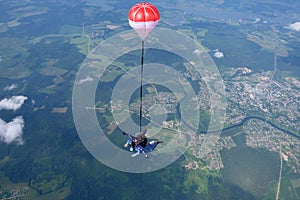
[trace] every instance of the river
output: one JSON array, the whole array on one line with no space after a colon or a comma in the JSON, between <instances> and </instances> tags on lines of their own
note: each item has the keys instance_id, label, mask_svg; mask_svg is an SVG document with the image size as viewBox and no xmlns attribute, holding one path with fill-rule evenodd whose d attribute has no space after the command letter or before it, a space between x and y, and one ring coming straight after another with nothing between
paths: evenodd
<instances>
[{"instance_id":1,"label":"river","mask_svg":"<svg viewBox=\"0 0 300 200\"><path fill-rule=\"evenodd\" d=\"M295 137L295 138L300 139L300 136L294 133L284 129L280 127L274 123L261 117L255 116L249 116L245 117L242 121L238 123L227 127L222 129L222 131L224 131L235 128L239 127L243 125L248 121L252 119L257 119L265 122L269 124L273 127L285 133Z\"/></svg>"}]
</instances>

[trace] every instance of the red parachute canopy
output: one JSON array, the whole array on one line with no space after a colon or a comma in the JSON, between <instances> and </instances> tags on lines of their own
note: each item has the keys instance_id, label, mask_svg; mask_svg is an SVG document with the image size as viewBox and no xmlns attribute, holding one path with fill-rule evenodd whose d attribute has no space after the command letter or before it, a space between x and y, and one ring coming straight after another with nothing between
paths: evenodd
<instances>
[{"instance_id":1,"label":"red parachute canopy","mask_svg":"<svg viewBox=\"0 0 300 200\"><path fill-rule=\"evenodd\" d=\"M132 28L136 31L142 40L144 40L148 34L157 25L160 18L160 16L159 12L155 6L149 3L141 3L134 5L130 10L128 16L129 23Z\"/></svg>"}]
</instances>

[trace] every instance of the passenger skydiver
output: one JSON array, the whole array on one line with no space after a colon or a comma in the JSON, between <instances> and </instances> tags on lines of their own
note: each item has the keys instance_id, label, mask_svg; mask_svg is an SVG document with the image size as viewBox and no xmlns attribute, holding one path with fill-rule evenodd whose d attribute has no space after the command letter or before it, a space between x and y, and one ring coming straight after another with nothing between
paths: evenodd
<instances>
[{"instance_id":1,"label":"passenger skydiver","mask_svg":"<svg viewBox=\"0 0 300 200\"><path fill-rule=\"evenodd\" d=\"M147 159L148 157L147 153L152 151L156 148L159 143L163 143L161 141L155 140L150 141L149 143L147 142L148 140L146 136L146 130L141 134L136 135L138 136L134 136L128 133L123 132L123 134L128 136L129 138L125 144L124 145L125 148L129 146L130 146L130 151L136 151L136 153L131 156L134 157L142 153L144 154Z\"/></svg>"}]
</instances>

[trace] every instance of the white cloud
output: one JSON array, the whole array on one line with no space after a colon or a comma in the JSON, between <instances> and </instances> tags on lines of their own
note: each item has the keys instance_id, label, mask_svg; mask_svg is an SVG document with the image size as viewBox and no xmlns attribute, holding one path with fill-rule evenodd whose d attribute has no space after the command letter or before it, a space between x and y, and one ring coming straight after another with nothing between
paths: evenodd
<instances>
[{"instance_id":1,"label":"white cloud","mask_svg":"<svg viewBox=\"0 0 300 200\"><path fill-rule=\"evenodd\" d=\"M259 17L255 17L255 21L252 23L258 23L261 19Z\"/></svg>"},{"instance_id":2,"label":"white cloud","mask_svg":"<svg viewBox=\"0 0 300 200\"><path fill-rule=\"evenodd\" d=\"M195 49L193 52L194 54L199 55L202 53L203 53L203 51L199 49Z\"/></svg>"},{"instance_id":3,"label":"white cloud","mask_svg":"<svg viewBox=\"0 0 300 200\"><path fill-rule=\"evenodd\" d=\"M90 77L85 77L87 78L82 79L77 82L77 84L81 84L87 82L93 81L94 80Z\"/></svg>"},{"instance_id":4,"label":"white cloud","mask_svg":"<svg viewBox=\"0 0 300 200\"><path fill-rule=\"evenodd\" d=\"M23 104L28 98L24 96L12 96L10 99L6 98L2 99L0 102L0 110L11 110L15 111L19 109L20 109Z\"/></svg>"},{"instance_id":5,"label":"white cloud","mask_svg":"<svg viewBox=\"0 0 300 200\"><path fill-rule=\"evenodd\" d=\"M218 50L220 49L215 49L217 50L213 50L215 51L214 56L217 58L223 58L224 56L224 54L220 51Z\"/></svg>"},{"instance_id":6,"label":"white cloud","mask_svg":"<svg viewBox=\"0 0 300 200\"><path fill-rule=\"evenodd\" d=\"M13 143L17 143L15 144L21 145L24 143L23 138L23 132L24 124L24 120L22 116L19 116L15 118L10 122L6 122L1 119L0 120L0 140L8 144Z\"/></svg>"},{"instance_id":7,"label":"white cloud","mask_svg":"<svg viewBox=\"0 0 300 200\"><path fill-rule=\"evenodd\" d=\"M214 56L217 58L221 58L225 56L224 55L222 52L215 52Z\"/></svg>"},{"instance_id":8,"label":"white cloud","mask_svg":"<svg viewBox=\"0 0 300 200\"><path fill-rule=\"evenodd\" d=\"M17 84L10 84L12 85L7 85L4 89L4 91L10 91L16 88L17 88Z\"/></svg>"},{"instance_id":9,"label":"white cloud","mask_svg":"<svg viewBox=\"0 0 300 200\"><path fill-rule=\"evenodd\" d=\"M286 28L288 28L295 31L300 31L300 22L296 22L292 24L288 24L290 25Z\"/></svg>"}]
</instances>

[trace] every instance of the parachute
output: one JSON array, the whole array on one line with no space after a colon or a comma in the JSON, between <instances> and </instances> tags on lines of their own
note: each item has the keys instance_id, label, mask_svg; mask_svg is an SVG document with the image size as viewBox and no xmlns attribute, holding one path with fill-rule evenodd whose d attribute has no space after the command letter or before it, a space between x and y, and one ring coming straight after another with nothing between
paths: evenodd
<instances>
[{"instance_id":1,"label":"parachute","mask_svg":"<svg viewBox=\"0 0 300 200\"><path fill-rule=\"evenodd\" d=\"M129 23L129 24L138 34L143 41L146 37L158 23L160 16L159 12L155 6L149 3L141 3L134 5L129 11L128 17Z\"/></svg>"},{"instance_id":2,"label":"parachute","mask_svg":"<svg viewBox=\"0 0 300 200\"><path fill-rule=\"evenodd\" d=\"M139 3L133 6L129 11L128 16L129 24L137 33L141 39L142 42L141 63L140 90L140 129L140 134L135 137L135 136L123 132L123 134L128 135L130 139L126 143L124 146L127 147L129 144L133 150L138 151L132 155L133 157L137 155L141 152L148 158L147 152L153 151L156 147L161 142L157 140L154 140L148 143L145 134L146 129L143 134L142 129L142 113L143 103L142 99L143 95L143 74L144 52L144 41L147 36L158 23L160 16L159 12L155 6L149 3L143 2L145 3Z\"/></svg>"},{"instance_id":3,"label":"parachute","mask_svg":"<svg viewBox=\"0 0 300 200\"><path fill-rule=\"evenodd\" d=\"M143 74L144 52L144 41L146 37L158 23L159 19L160 19L160 15L156 7L153 5L149 3L143 2L145 3L139 3L133 6L129 11L128 15L129 25L137 32L140 37L142 41L141 64L141 74L140 79L141 81L140 88L140 134L142 134L142 108L143 103L142 99L143 93Z\"/></svg>"}]
</instances>

